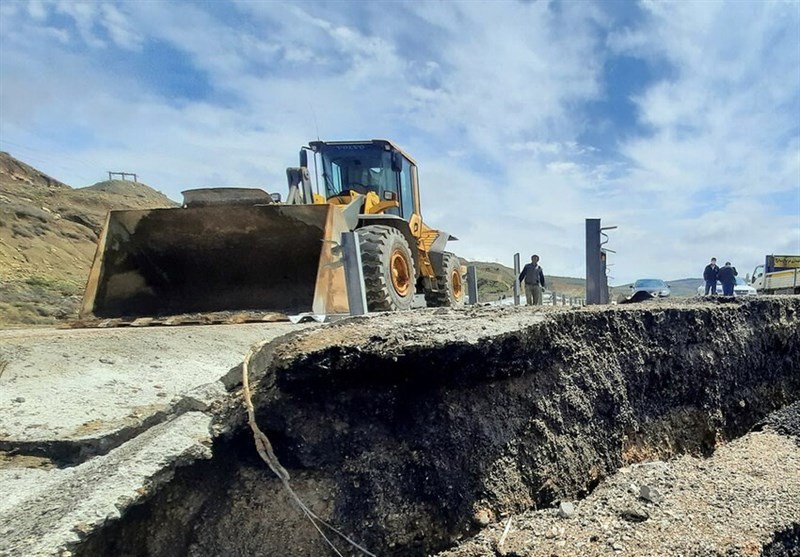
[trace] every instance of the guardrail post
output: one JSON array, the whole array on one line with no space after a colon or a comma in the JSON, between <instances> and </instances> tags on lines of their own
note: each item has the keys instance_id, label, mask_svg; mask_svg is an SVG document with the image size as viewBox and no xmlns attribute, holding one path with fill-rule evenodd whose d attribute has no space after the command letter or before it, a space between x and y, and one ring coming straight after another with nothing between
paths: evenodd
<instances>
[{"instance_id":1,"label":"guardrail post","mask_svg":"<svg viewBox=\"0 0 800 557\"><path fill-rule=\"evenodd\" d=\"M478 303L477 275L476 267L473 265L467 266L467 285L469 301L468 302L469 305L474 305Z\"/></svg>"},{"instance_id":2,"label":"guardrail post","mask_svg":"<svg viewBox=\"0 0 800 557\"><path fill-rule=\"evenodd\" d=\"M342 243L345 278L350 315L363 315L368 313L364 284L363 271L357 231L342 233Z\"/></svg>"},{"instance_id":3,"label":"guardrail post","mask_svg":"<svg viewBox=\"0 0 800 557\"><path fill-rule=\"evenodd\" d=\"M513 288L514 306L520 306L520 291L518 279L520 272L521 274L520 261L520 254L515 252L514 257L514 267Z\"/></svg>"}]
</instances>

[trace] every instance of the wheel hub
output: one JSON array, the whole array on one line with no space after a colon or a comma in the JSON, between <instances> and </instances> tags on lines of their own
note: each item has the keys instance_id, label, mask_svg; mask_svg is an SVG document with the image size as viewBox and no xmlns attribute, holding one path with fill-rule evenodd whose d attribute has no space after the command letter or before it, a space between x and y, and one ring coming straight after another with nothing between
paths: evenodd
<instances>
[{"instance_id":1,"label":"wheel hub","mask_svg":"<svg viewBox=\"0 0 800 557\"><path fill-rule=\"evenodd\" d=\"M456 300L460 301L463 295L462 279L459 271L454 270L451 275L451 279L453 294Z\"/></svg>"},{"instance_id":2,"label":"wheel hub","mask_svg":"<svg viewBox=\"0 0 800 557\"><path fill-rule=\"evenodd\" d=\"M401 250L393 250L390 260L390 269L392 284L394 289L399 295L404 296L409 294L411 287L411 280L408 261Z\"/></svg>"}]
</instances>

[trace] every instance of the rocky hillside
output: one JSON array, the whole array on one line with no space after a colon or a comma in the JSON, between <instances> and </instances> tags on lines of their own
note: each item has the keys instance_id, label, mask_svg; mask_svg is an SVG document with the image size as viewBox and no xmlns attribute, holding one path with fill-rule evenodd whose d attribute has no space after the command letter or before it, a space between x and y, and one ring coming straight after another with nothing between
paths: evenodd
<instances>
[{"instance_id":1,"label":"rocky hillside","mask_svg":"<svg viewBox=\"0 0 800 557\"><path fill-rule=\"evenodd\" d=\"M75 316L95 250L97 238L109 209L169 207L176 204L164 195L143 184L126 181L104 181L88 187L75 189L0 151L0 325L21 324L51 324L60 319Z\"/></svg>"}]
</instances>

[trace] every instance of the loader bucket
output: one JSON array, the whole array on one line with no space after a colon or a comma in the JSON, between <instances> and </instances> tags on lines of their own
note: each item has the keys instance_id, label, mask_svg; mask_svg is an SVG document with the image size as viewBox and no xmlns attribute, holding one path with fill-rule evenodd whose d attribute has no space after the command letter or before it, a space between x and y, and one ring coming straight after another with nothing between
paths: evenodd
<instances>
[{"instance_id":1,"label":"loader bucket","mask_svg":"<svg viewBox=\"0 0 800 557\"><path fill-rule=\"evenodd\" d=\"M348 312L344 275L337 248L342 233L347 227L341 210L331 205L232 205L204 207L111 211L101 236L89 278L81 312L82 317L115 318L158 316L217 311L258 310L292 313L311 311L320 314Z\"/></svg>"}]
</instances>

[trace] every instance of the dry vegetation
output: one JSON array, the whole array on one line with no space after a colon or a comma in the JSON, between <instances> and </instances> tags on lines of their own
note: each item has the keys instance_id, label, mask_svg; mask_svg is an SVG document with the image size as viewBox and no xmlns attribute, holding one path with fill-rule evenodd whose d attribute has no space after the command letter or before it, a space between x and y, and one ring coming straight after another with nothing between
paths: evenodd
<instances>
[{"instance_id":1,"label":"dry vegetation","mask_svg":"<svg viewBox=\"0 0 800 557\"><path fill-rule=\"evenodd\" d=\"M75 317L95 250L97 238L109 209L165 207L175 205L167 197L143 184L116 181L102 182L86 188L74 189L15 159L6 153L0 153L0 326L56 324L59 320Z\"/></svg>"}]
</instances>

